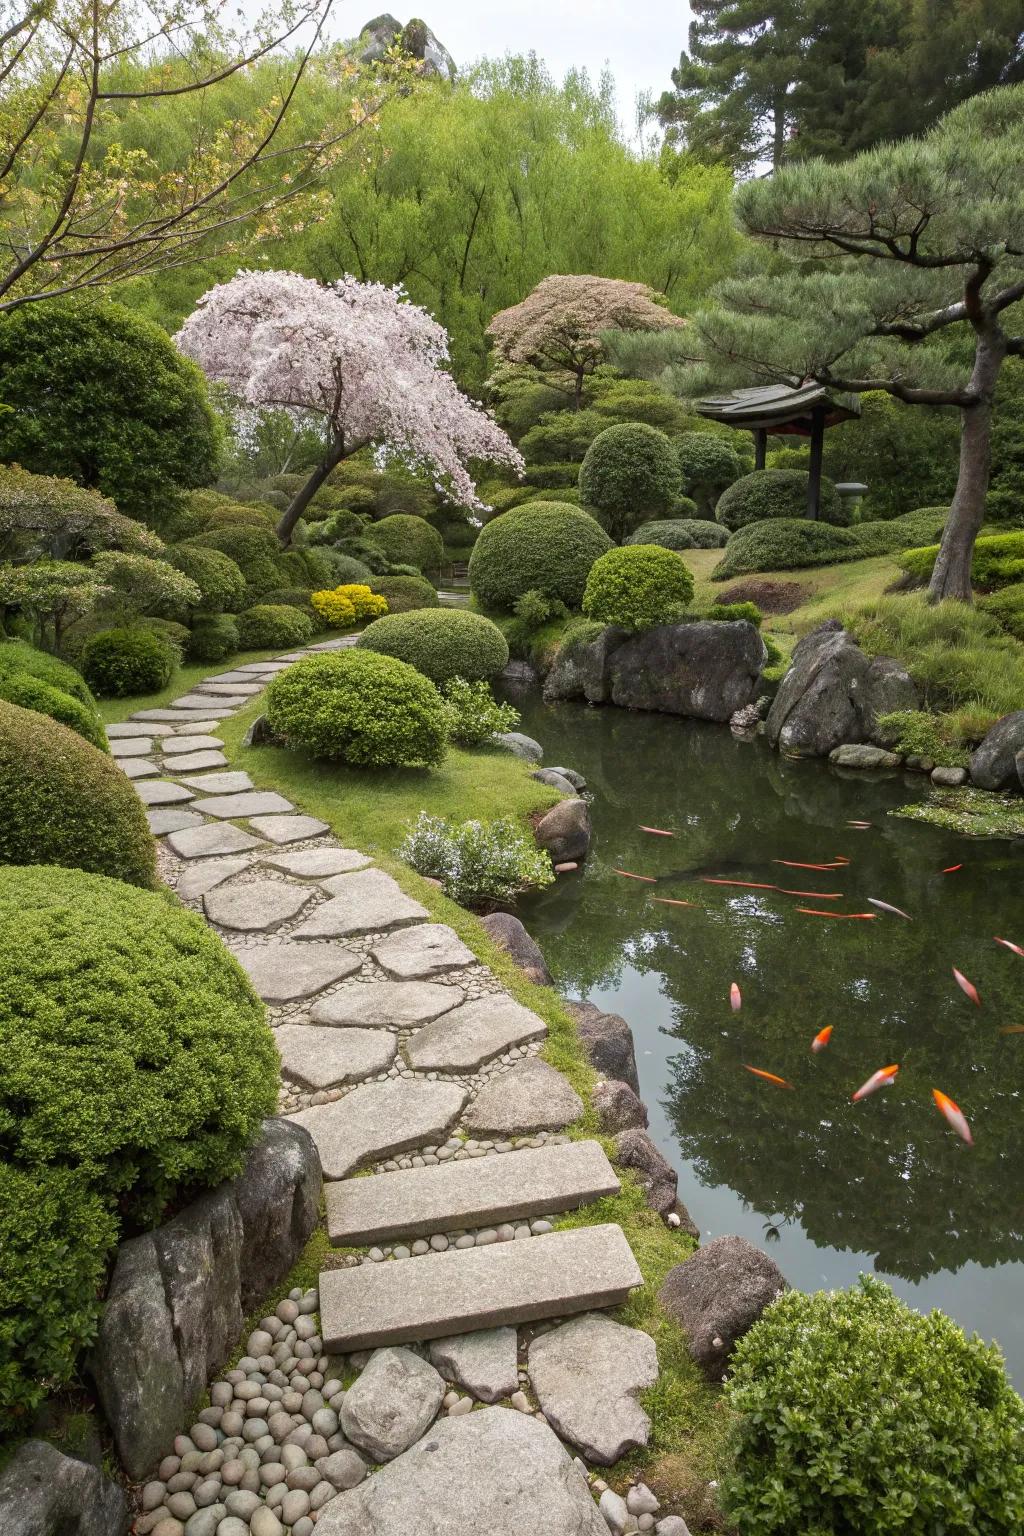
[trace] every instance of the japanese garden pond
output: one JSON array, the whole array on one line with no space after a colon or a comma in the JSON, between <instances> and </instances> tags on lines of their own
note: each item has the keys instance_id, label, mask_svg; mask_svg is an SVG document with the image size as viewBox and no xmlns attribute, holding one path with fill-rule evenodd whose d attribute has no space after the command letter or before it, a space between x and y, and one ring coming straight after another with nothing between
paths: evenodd
<instances>
[{"instance_id":1,"label":"japanese garden pond","mask_svg":"<svg viewBox=\"0 0 1024 1536\"><path fill-rule=\"evenodd\" d=\"M720 726L576 704L545 705L537 692L515 693L524 730L543 743L547 765L566 764L585 775L593 801L594 845L586 866L520 903L520 916L540 944L560 991L623 1015L632 1027L651 1133L680 1174L679 1194L705 1239L738 1232L771 1252L792 1285L805 1290L847 1286L860 1272L875 1271L921 1311L940 1306L968 1330L1000 1343L1018 1387L1024 1378L1024 1033L1000 1033L1024 1021L1024 959L992 941L997 934L1024 946L1024 849L1010 842L973 840L888 814L927 793L923 775L842 773L822 762L789 760ZM947 1093L963 1109L975 1138L966 1146L936 1110L931 1089ZM899 1063L895 1083L856 1104L850 1095L879 1068ZM878 914L869 920L818 917L800 909ZM978 1008L956 984L955 966L981 994ZM783 1077L793 1091L748 1073L745 1064ZM902 908L911 922L872 907L869 897ZM828 1048L812 1054L811 1040L831 1024ZM743 996L738 1012L729 1003L733 981ZM627 878L615 869L655 878L656 885ZM674 832L671 838L642 831L641 824Z\"/></svg>"}]
</instances>

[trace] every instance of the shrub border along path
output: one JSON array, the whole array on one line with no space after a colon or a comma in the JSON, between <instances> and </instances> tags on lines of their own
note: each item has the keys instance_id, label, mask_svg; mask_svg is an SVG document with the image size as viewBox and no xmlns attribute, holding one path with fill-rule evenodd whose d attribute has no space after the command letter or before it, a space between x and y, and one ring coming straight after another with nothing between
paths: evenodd
<instances>
[{"instance_id":1,"label":"shrub border along path","mask_svg":"<svg viewBox=\"0 0 1024 1536\"><path fill-rule=\"evenodd\" d=\"M588 1100L595 1075L586 1063L573 1022L550 990L531 985L472 917L393 860L379 860L375 868L355 850L341 850L327 823L295 814L295 806L272 791L258 791L246 775L232 772L216 735L221 722L240 714L225 733L234 737L251 714L266 680L308 652L247 664L197 683L192 692L165 709L140 709L129 723L109 727L116 757L134 778L155 833L166 839L160 859L166 879L184 900L199 906L247 966L272 1008L272 1021L292 1075L282 1089L281 1111L298 1115L319 1140L330 1173L374 1166L385 1171L424 1163L498 1154L493 1145L466 1145L466 1133L455 1129L463 1111L445 1113L415 1138L339 1150L329 1126L340 1122L332 1106L350 1093L402 1095L414 1075L398 1055L388 1066L376 1053L340 1085L317 1087L315 1071L303 1070L315 1053L300 1050L304 1019L311 1002L325 1003L334 992L352 995L353 965L365 981L385 975L371 952L383 941L432 917L449 920L447 942L467 943L466 958L449 971L430 977L443 983L458 983L467 1005L523 1004L507 1049L481 1048L419 1076L419 1089L474 1095L494 1072L512 1069L539 1052L580 1093L580 1114L556 1141L594 1139L598 1120ZM636 1448L607 1476L618 1487L643 1473L666 1497L705 1507L724 1422L720 1404L701 1384L680 1329L660 1312L654 1297L667 1271L692 1251L692 1239L665 1226L629 1173L620 1173L621 1191L550 1221L558 1230L615 1223L623 1230L638 1261L644 1282L614 1315L622 1325L643 1330L656 1340L660 1370L656 1383L639 1396L652 1420L647 1448ZM376 1264L395 1250L331 1250L321 1230L315 1236L282 1294L311 1285L322 1269ZM282 991L288 949L325 960L329 980L318 983L314 997L275 999ZM340 868L351 871L317 879L291 856L332 850ZM418 906L380 866L383 861L402 873L402 885L423 903ZM345 1031L363 1048L382 1029ZM289 942L296 929L322 933L314 942ZM527 1386L525 1335L520 1331L521 1388ZM544 1136L509 1136L515 1146L544 1144ZM147 727L153 731L153 756L138 751ZM310 651L341 649L353 640L326 641ZM338 900L337 888L361 891L359 901ZM536 1399L523 1394L514 1406L534 1412ZM174 761L194 737L197 751L184 753L185 763ZM479 1234L459 1229L463 1248ZM389 1037L394 1046L406 1043L406 1031ZM459 1396L459 1414L475 1405ZM593 1479L595 1493L606 1487L603 1479Z\"/></svg>"}]
</instances>

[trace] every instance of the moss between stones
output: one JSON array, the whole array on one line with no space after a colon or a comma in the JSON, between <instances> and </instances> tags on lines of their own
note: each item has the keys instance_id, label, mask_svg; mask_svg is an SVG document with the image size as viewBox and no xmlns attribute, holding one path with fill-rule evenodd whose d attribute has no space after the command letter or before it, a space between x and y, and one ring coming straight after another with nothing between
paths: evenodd
<instances>
[{"instance_id":1,"label":"moss between stones","mask_svg":"<svg viewBox=\"0 0 1024 1536\"><path fill-rule=\"evenodd\" d=\"M932 791L927 801L905 806L889 813L903 818L926 823L969 837L1010 839L1024 838L1024 802L1020 797L997 794L966 786L961 788Z\"/></svg>"}]
</instances>

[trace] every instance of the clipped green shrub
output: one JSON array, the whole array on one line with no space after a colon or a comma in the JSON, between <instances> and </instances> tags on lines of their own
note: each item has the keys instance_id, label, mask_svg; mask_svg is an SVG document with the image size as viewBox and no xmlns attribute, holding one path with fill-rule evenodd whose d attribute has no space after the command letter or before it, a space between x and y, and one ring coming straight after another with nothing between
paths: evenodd
<instances>
[{"instance_id":1,"label":"clipped green shrub","mask_svg":"<svg viewBox=\"0 0 1024 1536\"><path fill-rule=\"evenodd\" d=\"M682 520L670 520L666 519L643 524L632 533L625 542L629 545L657 545L666 549L677 551L698 547L695 539Z\"/></svg>"},{"instance_id":2,"label":"clipped green shrub","mask_svg":"<svg viewBox=\"0 0 1024 1536\"><path fill-rule=\"evenodd\" d=\"M168 547L166 558L171 565L194 582L199 587L201 595L200 609L205 613L235 613L245 605L246 585L241 569L234 560L219 550L187 544Z\"/></svg>"},{"instance_id":3,"label":"clipped green shrub","mask_svg":"<svg viewBox=\"0 0 1024 1536\"><path fill-rule=\"evenodd\" d=\"M575 461L577 475L579 465L594 439L608 428L608 417L592 410L583 409L578 411L560 409L545 413L539 422L523 435L519 443L520 451L531 466Z\"/></svg>"},{"instance_id":4,"label":"clipped green shrub","mask_svg":"<svg viewBox=\"0 0 1024 1536\"><path fill-rule=\"evenodd\" d=\"M686 432L675 441L683 491L693 499L699 512L706 517L713 517L716 502L723 491L742 475L742 465L734 447L724 438L708 432Z\"/></svg>"},{"instance_id":5,"label":"clipped green shrub","mask_svg":"<svg viewBox=\"0 0 1024 1536\"><path fill-rule=\"evenodd\" d=\"M156 692L165 687L173 675L176 664L176 652L169 642L152 631L139 626L129 628L104 630L94 635L85 643L82 652L82 671L91 689L100 697L128 697Z\"/></svg>"},{"instance_id":6,"label":"clipped green shrub","mask_svg":"<svg viewBox=\"0 0 1024 1536\"><path fill-rule=\"evenodd\" d=\"M697 518L679 518L675 524L693 540L694 547L703 549L720 548L724 547L729 537L728 530L715 522ZM655 523L648 526L656 533L659 525ZM651 542L659 542L655 537Z\"/></svg>"},{"instance_id":7,"label":"clipped green shrub","mask_svg":"<svg viewBox=\"0 0 1024 1536\"><path fill-rule=\"evenodd\" d=\"M417 872L439 881L445 895L464 906L484 910L507 904L528 888L543 888L555 880L549 855L538 847L532 837L510 817L486 823L474 819L463 823L422 812L397 851Z\"/></svg>"},{"instance_id":8,"label":"clipped green shrub","mask_svg":"<svg viewBox=\"0 0 1024 1536\"><path fill-rule=\"evenodd\" d=\"M663 432L639 421L611 426L595 438L587 452L579 472L579 488L584 505L596 507L614 539L621 541L642 522L669 510L682 492L680 469L672 442Z\"/></svg>"},{"instance_id":9,"label":"clipped green shrub","mask_svg":"<svg viewBox=\"0 0 1024 1536\"><path fill-rule=\"evenodd\" d=\"M1003 534L979 538L975 543L971 571L972 585L982 591L990 591L1024 581L1024 532L1011 532ZM929 581L940 546L935 544L924 548L909 550L899 558L898 563L914 581L923 584Z\"/></svg>"},{"instance_id":10,"label":"clipped green shrub","mask_svg":"<svg viewBox=\"0 0 1024 1536\"><path fill-rule=\"evenodd\" d=\"M520 714L510 703L495 701L489 684L483 680L471 682L457 676L448 681L441 690L448 714L449 738L462 746L470 747L479 745L495 734L514 730L520 723Z\"/></svg>"},{"instance_id":11,"label":"clipped green shrub","mask_svg":"<svg viewBox=\"0 0 1024 1536\"><path fill-rule=\"evenodd\" d=\"M537 631L553 620L567 619L569 612L564 603L539 590L531 589L523 594L516 602L514 612L517 623L525 631L531 633Z\"/></svg>"},{"instance_id":12,"label":"clipped green shrub","mask_svg":"<svg viewBox=\"0 0 1024 1536\"><path fill-rule=\"evenodd\" d=\"M477 540L469 564L469 580L474 595L484 608L511 613L519 596L535 588L565 603L571 609L579 609L590 568L596 559L611 547L612 541L592 516L578 508L566 504L537 502L510 511L484 525Z\"/></svg>"},{"instance_id":13,"label":"clipped green shrub","mask_svg":"<svg viewBox=\"0 0 1024 1536\"><path fill-rule=\"evenodd\" d=\"M273 679L266 693L266 715L271 728L289 747L306 749L314 757L339 759L359 767L430 766L441 762L446 750L448 718L442 698L433 683L407 663L392 656L354 648L343 652L322 654L298 663Z\"/></svg>"},{"instance_id":14,"label":"clipped green shrub","mask_svg":"<svg viewBox=\"0 0 1024 1536\"><path fill-rule=\"evenodd\" d=\"M343 509L331 513L327 518L311 522L308 528L308 539L311 546L332 545L341 540L361 536L366 527L366 519L347 509Z\"/></svg>"},{"instance_id":15,"label":"clipped green shrub","mask_svg":"<svg viewBox=\"0 0 1024 1536\"><path fill-rule=\"evenodd\" d=\"M711 579L717 581L752 572L785 570L826 564L859 557L859 550L853 531L803 519L781 519L748 525L730 536L722 558L711 573Z\"/></svg>"},{"instance_id":16,"label":"clipped green shrub","mask_svg":"<svg viewBox=\"0 0 1024 1536\"><path fill-rule=\"evenodd\" d=\"M238 626L234 617L228 614L198 614L194 618L186 649L188 658L193 661L219 662L236 653L240 648Z\"/></svg>"},{"instance_id":17,"label":"clipped green shrub","mask_svg":"<svg viewBox=\"0 0 1024 1536\"><path fill-rule=\"evenodd\" d=\"M755 471L736 480L722 493L716 505L716 520L732 531L766 520L807 518L808 473L798 470L766 469ZM815 521L836 526L846 523L850 517L832 483L822 476L819 515Z\"/></svg>"},{"instance_id":18,"label":"clipped green shrub","mask_svg":"<svg viewBox=\"0 0 1024 1536\"><path fill-rule=\"evenodd\" d=\"M847 1292L787 1293L772 1305L735 1347L726 1388L727 1401L738 1417L732 1439L733 1464L720 1485L725 1512L747 1536L848 1532L863 1536L927 1536L956 1531L979 1536L1003 1536L1020 1527L1024 1505L1024 1404L1009 1384L998 1348L965 1336L952 1320L937 1311L922 1317L875 1277L865 1276Z\"/></svg>"},{"instance_id":19,"label":"clipped green shrub","mask_svg":"<svg viewBox=\"0 0 1024 1536\"><path fill-rule=\"evenodd\" d=\"M705 616L708 620L732 622L739 621L747 621L760 628L763 618L762 612L756 603L748 601L712 604L706 611Z\"/></svg>"},{"instance_id":20,"label":"clipped green shrub","mask_svg":"<svg viewBox=\"0 0 1024 1536\"><path fill-rule=\"evenodd\" d=\"M370 582L372 574L368 566L354 557L332 550L328 553L331 569L331 581L335 584Z\"/></svg>"},{"instance_id":21,"label":"clipped green shrub","mask_svg":"<svg viewBox=\"0 0 1024 1536\"><path fill-rule=\"evenodd\" d=\"M494 517L525 503L541 498L540 493L532 487L524 484L510 487L503 487L489 493L486 497L490 510L486 510L481 514L485 521L489 521Z\"/></svg>"},{"instance_id":22,"label":"clipped green shrub","mask_svg":"<svg viewBox=\"0 0 1024 1536\"><path fill-rule=\"evenodd\" d=\"M678 554L655 545L630 545L608 551L596 561L589 575L583 600L583 612L589 618L633 631L638 631L680 619L693 595L694 587L692 575Z\"/></svg>"},{"instance_id":23,"label":"clipped green shrub","mask_svg":"<svg viewBox=\"0 0 1024 1536\"><path fill-rule=\"evenodd\" d=\"M298 608L283 604L259 604L238 614L236 624L241 649L267 649L279 647L285 648L303 645L313 637L316 627L312 618Z\"/></svg>"},{"instance_id":24,"label":"clipped green shrub","mask_svg":"<svg viewBox=\"0 0 1024 1536\"><path fill-rule=\"evenodd\" d=\"M369 526L365 534L383 553L390 562L411 563L425 573L438 574L444 558L444 547L442 537L424 518L406 514L393 514Z\"/></svg>"},{"instance_id":25,"label":"clipped green shrub","mask_svg":"<svg viewBox=\"0 0 1024 1536\"><path fill-rule=\"evenodd\" d=\"M527 486L535 490L544 491L571 490L578 494L580 465L578 461L529 465L524 472L524 479Z\"/></svg>"},{"instance_id":26,"label":"clipped green shrub","mask_svg":"<svg viewBox=\"0 0 1024 1536\"><path fill-rule=\"evenodd\" d=\"M994 618L1004 630L1018 640L1024 641L1024 582L1009 585L981 599L980 607Z\"/></svg>"},{"instance_id":27,"label":"clipped green shrub","mask_svg":"<svg viewBox=\"0 0 1024 1536\"><path fill-rule=\"evenodd\" d=\"M213 528L188 540L189 546L218 550L234 561L241 571L246 584L246 602L251 605L259 600L263 593L284 583L280 558L280 545L271 526L228 525Z\"/></svg>"},{"instance_id":28,"label":"clipped green shrub","mask_svg":"<svg viewBox=\"0 0 1024 1536\"><path fill-rule=\"evenodd\" d=\"M142 617L133 622L140 627L150 631L169 645L174 653L176 665L180 663L187 651L190 635L188 627L175 621L156 617Z\"/></svg>"},{"instance_id":29,"label":"clipped green shrub","mask_svg":"<svg viewBox=\"0 0 1024 1536\"><path fill-rule=\"evenodd\" d=\"M45 864L80 868L145 888L155 884L155 848L142 804L130 781L111 758L73 730L44 714L6 702L0 702L0 862L9 865Z\"/></svg>"},{"instance_id":30,"label":"clipped green shrub","mask_svg":"<svg viewBox=\"0 0 1024 1536\"><path fill-rule=\"evenodd\" d=\"M855 524L851 530L855 537L858 558L884 555L909 549L926 541L930 543L939 540L949 514L949 507L924 507L887 520L872 520Z\"/></svg>"},{"instance_id":31,"label":"clipped green shrub","mask_svg":"<svg viewBox=\"0 0 1024 1536\"><path fill-rule=\"evenodd\" d=\"M108 748L104 727L95 709L88 708L77 699L39 678L28 673L12 673L6 676L0 675L0 698L25 710L36 712L69 728L100 751L106 753Z\"/></svg>"},{"instance_id":32,"label":"clipped green shrub","mask_svg":"<svg viewBox=\"0 0 1024 1536\"><path fill-rule=\"evenodd\" d=\"M445 683L456 676L470 681L490 678L506 665L509 655L507 643L500 629L484 616L467 610L439 608L400 614L389 614L370 623L357 640L357 647L396 657L411 665L435 683Z\"/></svg>"},{"instance_id":33,"label":"clipped green shrub","mask_svg":"<svg viewBox=\"0 0 1024 1536\"><path fill-rule=\"evenodd\" d=\"M420 576L396 575L372 577L368 575L365 579L372 592L385 598L390 613L401 613L422 608L435 608L439 606L439 597L432 583Z\"/></svg>"},{"instance_id":34,"label":"clipped green shrub","mask_svg":"<svg viewBox=\"0 0 1024 1536\"><path fill-rule=\"evenodd\" d=\"M76 668L52 655L39 650L22 640L0 640L0 677L18 673L27 673L70 695L89 707L94 708L94 699L84 678Z\"/></svg>"}]
</instances>

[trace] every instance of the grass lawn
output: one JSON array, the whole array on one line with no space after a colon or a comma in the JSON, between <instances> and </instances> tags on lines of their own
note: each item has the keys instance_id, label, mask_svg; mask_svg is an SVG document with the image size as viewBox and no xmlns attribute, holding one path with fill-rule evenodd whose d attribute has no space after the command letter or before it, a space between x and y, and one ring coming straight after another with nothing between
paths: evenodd
<instances>
[{"instance_id":1,"label":"grass lawn","mask_svg":"<svg viewBox=\"0 0 1024 1536\"><path fill-rule=\"evenodd\" d=\"M279 646L271 650L252 651L240 653L220 664L209 662L185 663L178 667L168 685L156 693L125 698L97 700L99 712L105 725L125 720L138 709L163 708L172 700L183 695L207 677L236 668L249 662L271 659L282 653Z\"/></svg>"}]
</instances>

